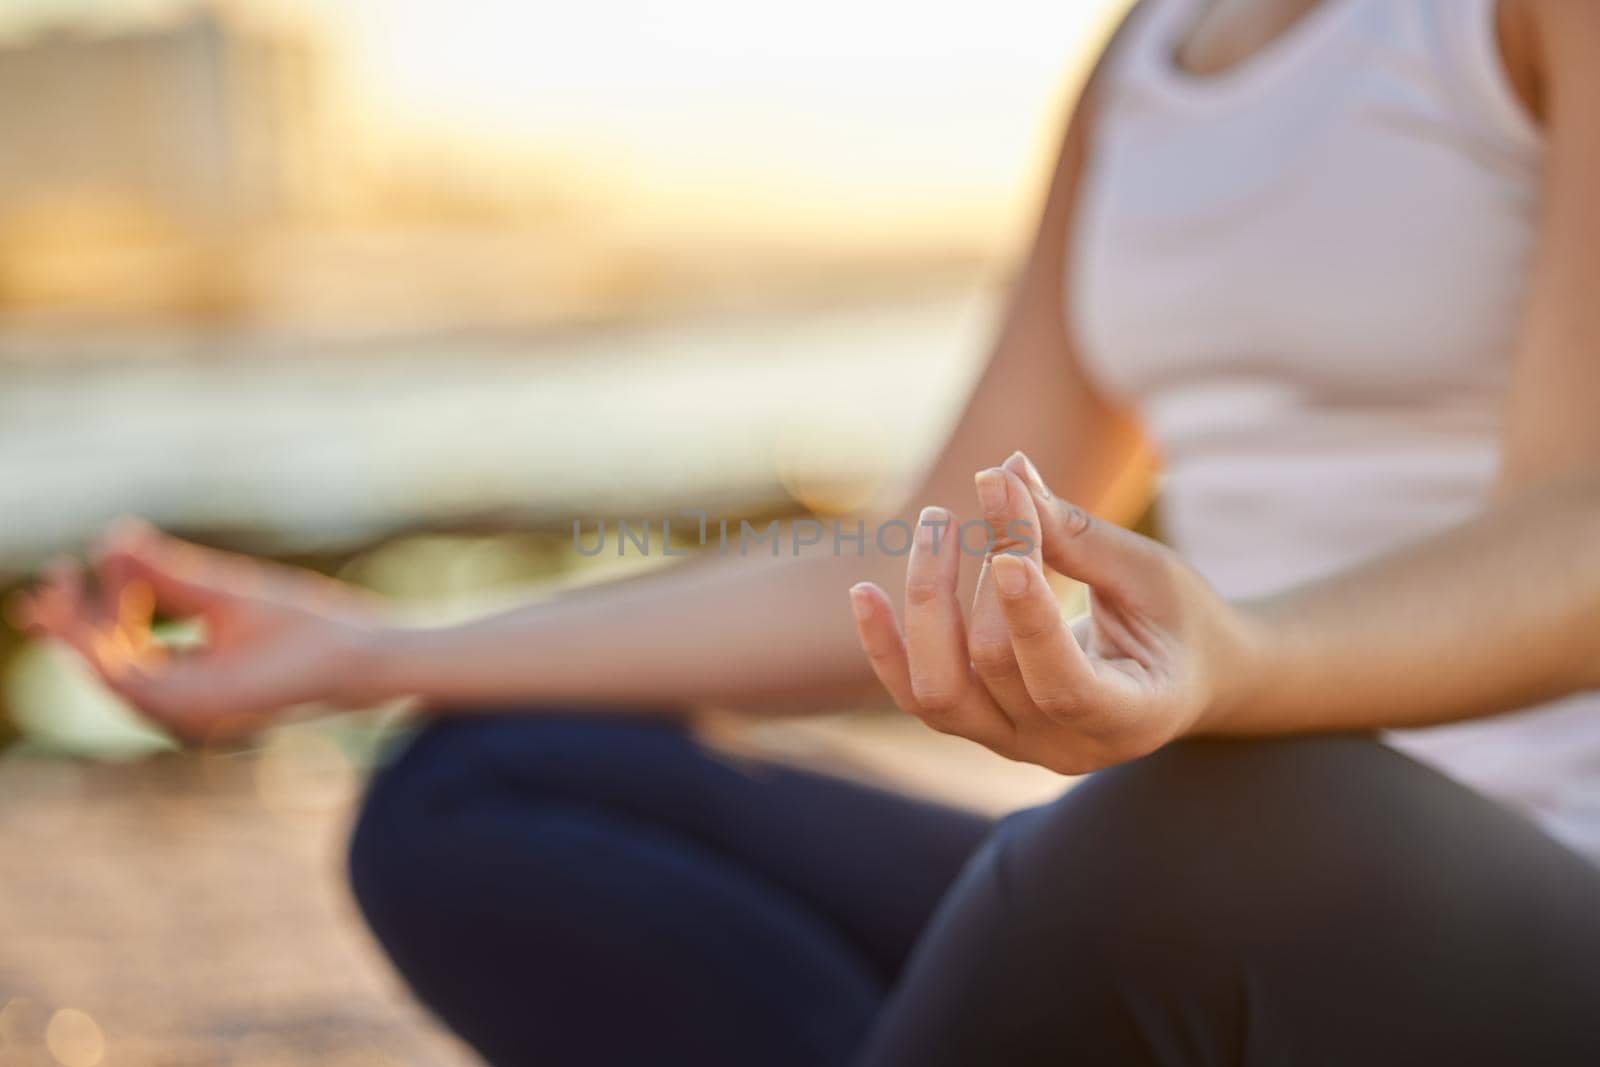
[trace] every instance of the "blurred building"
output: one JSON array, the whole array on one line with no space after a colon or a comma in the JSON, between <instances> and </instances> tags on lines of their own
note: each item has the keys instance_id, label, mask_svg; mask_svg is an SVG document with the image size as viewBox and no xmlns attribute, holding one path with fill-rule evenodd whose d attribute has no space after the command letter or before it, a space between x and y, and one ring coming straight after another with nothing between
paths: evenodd
<instances>
[{"instance_id":1,"label":"blurred building","mask_svg":"<svg viewBox=\"0 0 1600 1067\"><path fill-rule=\"evenodd\" d=\"M201 6L161 23L113 30L55 29L0 46L0 305L23 306L75 303L95 293L123 291L135 303L203 305L229 303L225 245L253 227L290 217L308 207L318 160L315 51L304 37L247 23L214 6Z\"/></svg>"},{"instance_id":2,"label":"blurred building","mask_svg":"<svg viewBox=\"0 0 1600 1067\"><path fill-rule=\"evenodd\" d=\"M315 150L311 119L314 102L312 51L305 40L281 33L248 28L210 7L194 9L169 24L105 33L56 31L0 48L0 208L1 213L65 191L120 198L176 221L198 223L273 216L295 209L306 192Z\"/></svg>"}]
</instances>

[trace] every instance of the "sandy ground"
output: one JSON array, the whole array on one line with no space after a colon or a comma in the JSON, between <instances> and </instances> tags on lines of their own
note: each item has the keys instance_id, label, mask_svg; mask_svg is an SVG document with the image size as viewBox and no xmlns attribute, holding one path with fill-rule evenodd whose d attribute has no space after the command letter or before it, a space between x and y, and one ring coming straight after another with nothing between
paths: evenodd
<instances>
[{"instance_id":1,"label":"sandy ground","mask_svg":"<svg viewBox=\"0 0 1600 1067\"><path fill-rule=\"evenodd\" d=\"M39 1064L72 1067L377 1067L462 1067L477 1061L410 1001L363 928L342 879L343 845L362 777L326 736L313 731L283 731L260 752L229 756L163 756L127 765L0 759L0 1067ZM1054 775L1001 762L971 745L929 734L907 719L830 719L764 729L742 743L998 811L1042 798L1061 787Z\"/></svg>"}]
</instances>

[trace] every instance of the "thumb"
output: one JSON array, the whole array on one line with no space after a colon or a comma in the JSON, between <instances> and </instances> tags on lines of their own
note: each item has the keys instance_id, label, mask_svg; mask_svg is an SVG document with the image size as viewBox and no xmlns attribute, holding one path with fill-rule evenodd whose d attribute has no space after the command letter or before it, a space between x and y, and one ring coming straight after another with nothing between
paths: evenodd
<instances>
[{"instance_id":1,"label":"thumb","mask_svg":"<svg viewBox=\"0 0 1600 1067\"><path fill-rule=\"evenodd\" d=\"M1091 515L1086 509L1053 495L1029 459L1018 451L1003 466L1022 478L1033 498L1039 518L1043 558L1052 569L1120 599L1138 599L1166 569L1170 555L1166 548L1153 540Z\"/></svg>"}]
</instances>

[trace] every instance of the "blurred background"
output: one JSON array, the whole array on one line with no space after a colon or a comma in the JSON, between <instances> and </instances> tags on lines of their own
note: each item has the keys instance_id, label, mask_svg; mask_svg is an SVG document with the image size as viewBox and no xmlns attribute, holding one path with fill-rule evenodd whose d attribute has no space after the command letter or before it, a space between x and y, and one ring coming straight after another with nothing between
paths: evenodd
<instances>
[{"instance_id":1,"label":"blurred background","mask_svg":"<svg viewBox=\"0 0 1600 1067\"><path fill-rule=\"evenodd\" d=\"M718 0L324 0L7 0L0 8L0 592L22 586L51 555L81 552L109 519L130 511L194 539L308 564L446 614L614 575L627 561L578 557L570 521L704 506L746 516L845 510L924 463L980 366L1003 285L1027 237L1066 109L1123 0L994 0L984 5L896 0L822 0L794 9ZM363 768L393 741L391 712L285 728L245 751L181 756L98 689L68 657L0 631L0 1064L457 1064L467 1055L416 1013L366 941L342 888L339 851ZM998 776L970 746L938 751L938 770L904 755L932 738L848 717L766 730L765 746L1001 809L1057 787L1046 775Z\"/></svg>"}]
</instances>

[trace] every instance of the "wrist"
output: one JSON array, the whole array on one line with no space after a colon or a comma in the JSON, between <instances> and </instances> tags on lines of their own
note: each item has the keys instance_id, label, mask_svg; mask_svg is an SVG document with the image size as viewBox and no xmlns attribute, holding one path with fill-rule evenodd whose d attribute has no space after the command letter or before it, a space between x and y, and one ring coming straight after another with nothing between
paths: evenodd
<instances>
[{"instance_id":1,"label":"wrist","mask_svg":"<svg viewBox=\"0 0 1600 1067\"><path fill-rule=\"evenodd\" d=\"M1248 722L1273 701L1271 695L1277 684L1275 679L1285 660L1283 652L1284 632L1281 623L1269 618L1259 605L1251 603L1229 604L1230 610L1215 643L1213 681L1209 697L1191 733L1221 735L1252 732Z\"/></svg>"},{"instance_id":2,"label":"wrist","mask_svg":"<svg viewBox=\"0 0 1600 1067\"><path fill-rule=\"evenodd\" d=\"M356 706L372 704L403 697L422 695L421 673L418 669L426 631L399 625L384 618L353 625L347 634L343 673L350 691L344 697Z\"/></svg>"}]
</instances>

